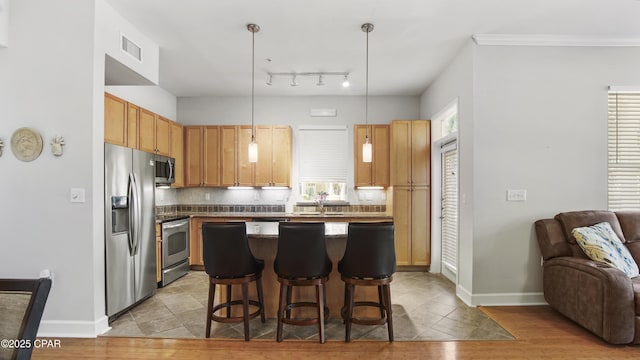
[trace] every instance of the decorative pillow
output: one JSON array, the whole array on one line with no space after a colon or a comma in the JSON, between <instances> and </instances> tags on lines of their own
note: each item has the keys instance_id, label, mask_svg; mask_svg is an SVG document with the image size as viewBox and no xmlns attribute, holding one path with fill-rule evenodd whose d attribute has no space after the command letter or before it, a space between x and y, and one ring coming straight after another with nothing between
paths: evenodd
<instances>
[{"instance_id":1,"label":"decorative pillow","mask_svg":"<svg viewBox=\"0 0 640 360\"><path fill-rule=\"evenodd\" d=\"M580 227L572 230L572 234L576 239L578 244L589 258L595 261L604 262L623 271L628 277L633 278L640 274L639 268L633 259L629 251L612 229L611 225L607 222L603 222L589 227Z\"/></svg>"}]
</instances>

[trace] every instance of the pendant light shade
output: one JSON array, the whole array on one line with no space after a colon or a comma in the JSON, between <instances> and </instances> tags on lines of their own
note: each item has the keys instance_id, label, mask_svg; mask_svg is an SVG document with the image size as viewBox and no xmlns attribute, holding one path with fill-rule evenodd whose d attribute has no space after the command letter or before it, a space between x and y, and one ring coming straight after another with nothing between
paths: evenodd
<instances>
[{"instance_id":1,"label":"pendant light shade","mask_svg":"<svg viewBox=\"0 0 640 360\"><path fill-rule=\"evenodd\" d=\"M369 140L368 131L368 76L369 42L368 40L369 36L369 32L373 31L374 27L372 23L366 23L361 26L362 31L366 33L366 70L365 93L365 142L362 149L363 162L368 163L372 162L372 145Z\"/></svg>"},{"instance_id":2,"label":"pendant light shade","mask_svg":"<svg viewBox=\"0 0 640 360\"><path fill-rule=\"evenodd\" d=\"M257 162L258 158L258 147L255 141L254 111L254 100L255 78L255 33L259 31L260 27L255 24L247 24L247 28L252 34L252 75L251 80L252 84L251 93L251 142L248 147L248 160L251 164Z\"/></svg>"},{"instance_id":3,"label":"pendant light shade","mask_svg":"<svg viewBox=\"0 0 640 360\"><path fill-rule=\"evenodd\" d=\"M254 163L258 161L258 147L252 135L252 141L248 146L248 156L249 162Z\"/></svg>"}]
</instances>

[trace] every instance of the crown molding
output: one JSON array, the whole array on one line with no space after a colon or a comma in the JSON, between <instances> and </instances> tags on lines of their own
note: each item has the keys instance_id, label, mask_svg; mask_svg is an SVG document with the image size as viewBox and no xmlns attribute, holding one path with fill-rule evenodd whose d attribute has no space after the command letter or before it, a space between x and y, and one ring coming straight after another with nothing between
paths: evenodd
<instances>
[{"instance_id":1,"label":"crown molding","mask_svg":"<svg viewBox=\"0 0 640 360\"><path fill-rule=\"evenodd\" d=\"M516 46L574 46L617 47L635 47L640 46L640 38L606 37L573 36L561 35L527 35L505 34L474 34L472 38L476 44L481 45Z\"/></svg>"}]
</instances>

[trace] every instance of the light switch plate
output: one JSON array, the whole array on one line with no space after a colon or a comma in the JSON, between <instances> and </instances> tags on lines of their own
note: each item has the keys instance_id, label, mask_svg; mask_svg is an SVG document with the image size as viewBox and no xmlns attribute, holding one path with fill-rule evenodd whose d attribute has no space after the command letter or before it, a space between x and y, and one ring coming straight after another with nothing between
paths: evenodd
<instances>
[{"instance_id":1,"label":"light switch plate","mask_svg":"<svg viewBox=\"0 0 640 360\"><path fill-rule=\"evenodd\" d=\"M507 201L526 201L527 194L527 190L525 189L510 189L508 190L507 191Z\"/></svg>"},{"instance_id":2,"label":"light switch plate","mask_svg":"<svg viewBox=\"0 0 640 360\"><path fill-rule=\"evenodd\" d=\"M83 188L71 188L70 193L70 201L73 203L84 203L85 201L85 189Z\"/></svg>"}]
</instances>

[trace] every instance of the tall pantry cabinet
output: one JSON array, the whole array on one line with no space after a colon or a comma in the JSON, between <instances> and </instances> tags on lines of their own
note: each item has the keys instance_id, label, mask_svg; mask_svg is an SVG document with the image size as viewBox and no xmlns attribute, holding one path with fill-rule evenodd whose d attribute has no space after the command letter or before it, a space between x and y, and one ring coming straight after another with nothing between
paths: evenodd
<instances>
[{"instance_id":1,"label":"tall pantry cabinet","mask_svg":"<svg viewBox=\"0 0 640 360\"><path fill-rule=\"evenodd\" d=\"M395 228L396 263L401 266L429 266L431 257L430 249L431 245L430 208L430 155L431 138L429 120L393 120L391 124L391 181L393 188L393 208Z\"/></svg>"}]
</instances>

